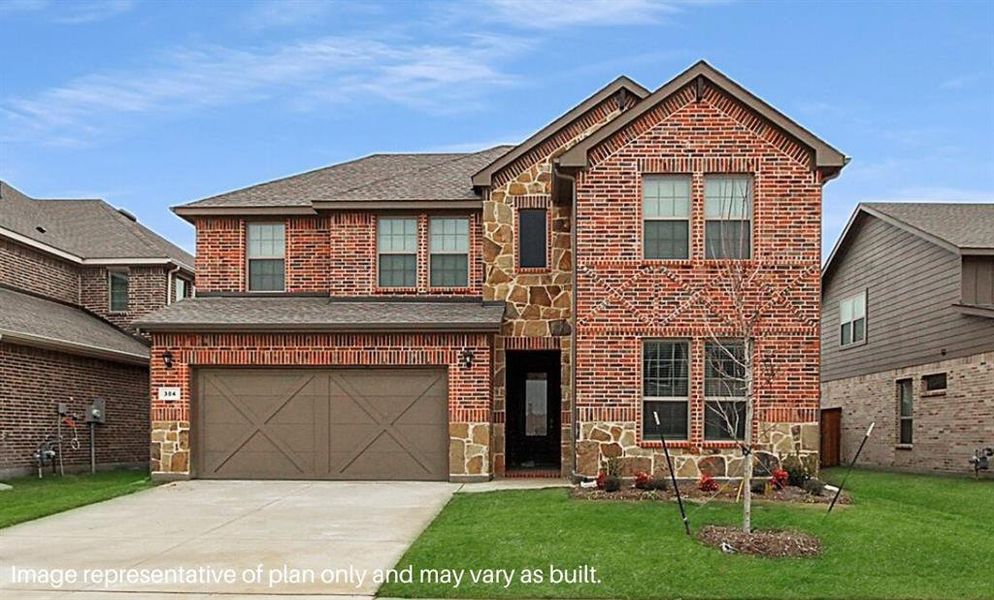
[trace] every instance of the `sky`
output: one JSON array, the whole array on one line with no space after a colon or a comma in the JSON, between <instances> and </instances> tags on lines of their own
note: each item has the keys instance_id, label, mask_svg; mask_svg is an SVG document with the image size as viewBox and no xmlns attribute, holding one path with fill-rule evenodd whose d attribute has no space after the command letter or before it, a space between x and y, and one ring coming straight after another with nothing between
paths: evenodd
<instances>
[{"instance_id":1,"label":"sky","mask_svg":"<svg viewBox=\"0 0 994 600\"><path fill-rule=\"evenodd\" d=\"M99 197L136 214L143 223L192 251L193 227L173 215L167 207L376 152L469 151L522 140L622 73L653 90L702 58L852 158L840 177L824 186L824 254L828 253L858 201L994 201L994 2L766 2L611 0L475 0L460 2L314 2L310 0L181 2L122 0L0 0L0 178L32 197Z\"/></svg>"}]
</instances>

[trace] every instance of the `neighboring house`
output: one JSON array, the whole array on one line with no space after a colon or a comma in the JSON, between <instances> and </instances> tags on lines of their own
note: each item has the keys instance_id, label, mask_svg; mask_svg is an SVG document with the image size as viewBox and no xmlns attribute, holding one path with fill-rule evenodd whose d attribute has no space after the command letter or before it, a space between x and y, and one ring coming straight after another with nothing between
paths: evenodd
<instances>
[{"instance_id":1,"label":"neighboring house","mask_svg":"<svg viewBox=\"0 0 994 600\"><path fill-rule=\"evenodd\" d=\"M881 468L920 471L966 472L975 448L994 446L994 204L894 203L865 203L858 206L824 267L822 333L822 407L842 409L841 453L843 460L851 460L870 423L877 423L858 461Z\"/></svg>"},{"instance_id":2,"label":"neighboring house","mask_svg":"<svg viewBox=\"0 0 994 600\"><path fill-rule=\"evenodd\" d=\"M750 275L745 308L761 312L756 352L776 375L759 393L756 430L764 435L759 448L776 454L818 454L820 238L822 185L840 172L847 158L702 61L652 93L621 76L517 146L460 154L379 154L190 203L173 209L197 228L198 297L150 315L138 324L152 335L153 474L158 478L448 479L469 482L496 476L547 474L594 475L607 458L618 457L625 472L665 470L656 425L645 408L661 411L680 477L740 475L742 459L733 435L706 417L706 404L741 405L741 397L705 391L723 382L703 367L711 333L727 335L727 302L715 280L725 266L742 266ZM731 199L729 190L741 190L734 236L745 246L733 255L712 251L716 207Z\"/></svg>"},{"instance_id":3,"label":"neighboring house","mask_svg":"<svg viewBox=\"0 0 994 600\"><path fill-rule=\"evenodd\" d=\"M149 343L134 333L133 322L175 299L191 295L193 288L193 257L141 225L134 217L99 200L39 200L28 197L0 181L0 476L11 476L34 469L33 452L57 428L59 403L65 403L68 413L79 417L96 397L106 401L106 422L96 428L96 459L101 465L148 464L148 384ZM72 469L89 463L88 430L82 422L76 431L79 448L70 443L74 432L65 426L64 462Z\"/></svg>"}]
</instances>

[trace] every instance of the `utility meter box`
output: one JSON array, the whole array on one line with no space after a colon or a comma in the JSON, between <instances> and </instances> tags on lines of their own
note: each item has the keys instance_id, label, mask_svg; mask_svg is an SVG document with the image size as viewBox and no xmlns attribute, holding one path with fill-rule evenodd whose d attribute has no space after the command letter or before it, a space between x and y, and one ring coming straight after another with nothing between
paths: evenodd
<instances>
[{"instance_id":1,"label":"utility meter box","mask_svg":"<svg viewBox=\"0 0 994 600\"><path fill-rule=\"evenodd\" d=\"M105 400L101 398L95 398L87 408L85 418L85 422L90 423L90 422L104 424L106 419Z\"/></svg>"}]
</instances>

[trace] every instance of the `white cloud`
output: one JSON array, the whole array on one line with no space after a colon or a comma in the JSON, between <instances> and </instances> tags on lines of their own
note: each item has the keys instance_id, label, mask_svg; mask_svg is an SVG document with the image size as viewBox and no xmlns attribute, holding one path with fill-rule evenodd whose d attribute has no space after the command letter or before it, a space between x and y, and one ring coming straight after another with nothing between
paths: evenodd
<instances>
[{"instance_id":1,"label":"white cloud","mask_svg":"<svg viewBox=\"0 0 994 600\"><path fill-rule=\"evenodd\" d=\"M245 49L211 46L173 50L144 70L94 73L30 96L0 100L0 128L16 138L41 140L57 144L77 144L121 125L128 115L148 118L167 113L274 99L299 110L309 110L366 96L431 111L446 112L470 109L492 87L512 84L515 80L501 71L498 62L526 47L519 41L483 36L465 37L460 44L422 44L380 41L356 36L332 36L275 47Z\"/></svg>"},{"instance_id":2,"label":"white cloud","mask_svg":"<svg viewBox=\"0 0 994 600\"><path fill-rule=\"evenodd\" d=\"M130 11L135 5L134 0L68 0L57 2L49 0L4 0L0 5L0 15L7 15L17 13L37 13L57 23L72 25L90 23L105 20Z\"/></svg>"},{"instance_id":3,"label":"white cloud","mask_svg":"<svg viewBox=\"0 0 994 600\"><path fill-rule=\"evenodd\" d=\"M254 30L258 30L292 26L311 23L325 16L334 8L342 7L342 4L318 0L264 0L253 3L240 20L245 27Z\"/></svg>"},{"instance_id":4,"label":"white cloud","mask_svg":"<svg viewBox=\"0 0 994 600\"><path fill-rule=\"evenodd\" d=\"M707 0L497 0L487 0L482 4L472 4L476 18L502 22L523 28L552 29L574 26L649 25L662 21L666 17L680 12L687 6L713 3Z\"/></svg>"}]
</instances>

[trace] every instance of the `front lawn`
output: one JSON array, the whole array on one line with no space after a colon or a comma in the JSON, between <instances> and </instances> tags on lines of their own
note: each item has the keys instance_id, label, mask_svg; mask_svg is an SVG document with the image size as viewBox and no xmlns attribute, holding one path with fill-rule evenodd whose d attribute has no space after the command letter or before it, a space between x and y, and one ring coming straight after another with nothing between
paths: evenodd
<instances>
[{"instance_id":1,"label":"front lawn","mask_svg":"<svg viewBox=\"0 0 994 600\"><path fill-rule=\"evenodd\" d=\"M685 537L675 504L570 500L565 489L457 494L397 564L398 570L413 564L414 584L388 583L379 590L379 595L412 597L633 598L902 598L994 598L994 481L857 471L848 479L855 503L825 516L825 506L790 506L760 504L754 508L753 527L798 529L821 537L825 552L818 558L772 559L720 553ZM502 584L472 584L467 573L460 585L418 583L418 574L421 569L517 569L514 581L507 588ZM601 583L571 584L525 584L516 578L522 569L542 569L548 576L549 564L562 568L593 567ZM740 518L740 505L713 503L688 508L694 530L708 524L735 524ZM842 473L825 472L826 481L838 480Z\"/></svg>"},{"instance_id":2,"label":"front lawn","mask_svg":"<svg viewBox=\"0 0 994 600\"><path fill-rule=\"evenodd\" d=\"M0 529L5 527L144 489L152 485L147 473L140 471L113 471L88 475L68 475L61 477L46 474L44 478L26 477L2 482L13 486L12 490L0 491Z\"/></svg>"}]
</instances>

